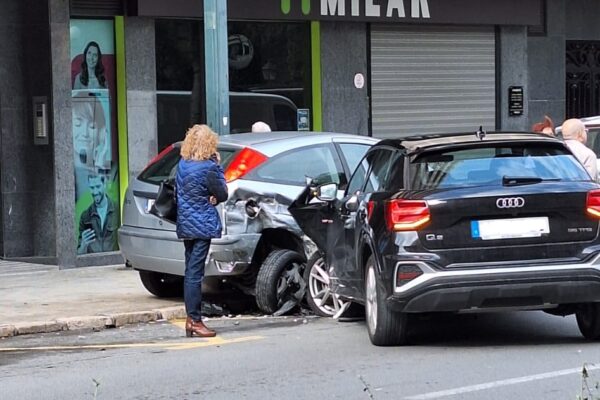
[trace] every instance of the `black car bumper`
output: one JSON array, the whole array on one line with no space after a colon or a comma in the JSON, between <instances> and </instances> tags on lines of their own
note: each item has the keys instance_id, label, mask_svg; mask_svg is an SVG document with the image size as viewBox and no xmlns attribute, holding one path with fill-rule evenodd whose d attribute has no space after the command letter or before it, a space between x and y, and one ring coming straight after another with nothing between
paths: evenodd
<instances>
[{"instance_id":1,"label":"black car bumper","mask_svg":"<svg viewBox=\"0 0 600 400\"><path fill-rule=\"evenodd\" d=\"M423 275L406 284L399 286L394 285L392 294L386 299L392 310L411 313L424 312L489 311L497 309L537 309L550 308L556 305L592 302L600 302L600 255L587 262L576 264L565 264L539 265L524 267L510 267L462 270L456 271L436 271L422 264Z\"/></svg>"}]
</instances>

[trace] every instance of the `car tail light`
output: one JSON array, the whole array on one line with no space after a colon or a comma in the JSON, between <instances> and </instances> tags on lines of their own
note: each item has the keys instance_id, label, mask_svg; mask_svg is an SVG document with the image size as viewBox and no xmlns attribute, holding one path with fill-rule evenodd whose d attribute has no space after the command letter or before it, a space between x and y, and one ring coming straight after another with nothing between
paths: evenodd
<instances>
[{"instance_id":1,"label":"car tail light","mask_svg":"<svg viewBox=\"0 0 600 400\"><path fill-rule=\"evenodd\" d=\"M595 218L600 218L600 190L592 190L587 193L586 206L586 212L591 216Z\"/></svg>"},{"instance_id":2,"label":"car tail light","mask_svg":"<svg viewBox=\"0 0 600 400\"><path fill-rule=\"evenodd\" d=\"M225 177L227 183L242 177L261 164L269 158L257 151L249 148L245 148L235 156L225 171Z\"/></svg>"},{"instance_id":3,"label":"car tail light","mask_svg":"<svg viewBox=\"0 0 600 400\"><path fill-rule=\"evenodd\" d=\"M395 231L403 231L416 230L422 227L429 222L431 218L429 209L427 203L424 201L409 200L401 199L394 199L396 200L391 200L386 203L386 219L389 229Z\"/></svg>"},{"instance_id":4,"label":"car tail light","mask_svg":"<svg viewBox=\"0 0 600 400\"><path fill-rule=\"evenodd\" d=\"M398 265L396 272L396 287L401 286L415 279L423 274L423 272L417 265L409 264L404 265Z\"/></svg>"}]
</instances>

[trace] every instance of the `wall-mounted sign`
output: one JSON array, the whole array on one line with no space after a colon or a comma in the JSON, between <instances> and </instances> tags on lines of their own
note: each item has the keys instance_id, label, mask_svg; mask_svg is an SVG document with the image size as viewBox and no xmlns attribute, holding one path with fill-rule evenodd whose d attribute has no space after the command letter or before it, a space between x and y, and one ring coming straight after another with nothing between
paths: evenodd
<instances>
[{"instance_id":1,"label":"wall-mounted sign","mask_svg":"<svg viewBox=\"0 0 600 400\"><path fill-rule=\"evenodd\" d=\"M120 224L118 162L118 141L116 111L116 83L114 23L112 20L72 19L70 23L70 40L72 99L72 115L73 155L75 186L75 224L77 235L77 251L79 255L114 251L118 250L117 229Z\"/></svg>"},{"instance_id":2,"label":"wall-mounted sign","mask_svg":"<svg viewBox=\"0 0 600 400\"><path fill-rule=\"evenodd\" d=\"M310 129L310 110L308 109L298 109L297 112L297 121L298 131L309 131Z\"/></svg>"},{"instance_id":3,"label":"wall-mounted sign","mask_svg":"<svg viewBox=\"0 0 600 400\"><path fill-rule=\"evenodd\" d=\"M397 0L252 0L252 6L248 7L248 0L228 0L227 11L229 19L252 20L258 19L273 20L326 20L389 23L407 22L421 24L445 24L502 25L540 25L542 21L542 0ZM203 18L203 0L136 0L135 15L154 17L189 17Z\"/></svg>"},{"instance_id":4,"label":"wall-mounted sign","mask_svg":"<svg viewBox=\"0 0 600 400\"><path fill-rule=\"evenodd\" d=\"M522 86L510 86L509 89L508 99L509 107L509 116L519 116L523 115L524 107L524 91Z\"/></svg>"},{"instance_id":5,"label":"wall-mounted sign","mask_svg":"<svg viewBox=\"0 0 600 400\"><path fill-rule=\"evenodd\" d=\"M357 73L354 77L354 84L357 89L361 89L364 87L365 81L364 75L360 73Z\"/></svg>"}]
</instances>

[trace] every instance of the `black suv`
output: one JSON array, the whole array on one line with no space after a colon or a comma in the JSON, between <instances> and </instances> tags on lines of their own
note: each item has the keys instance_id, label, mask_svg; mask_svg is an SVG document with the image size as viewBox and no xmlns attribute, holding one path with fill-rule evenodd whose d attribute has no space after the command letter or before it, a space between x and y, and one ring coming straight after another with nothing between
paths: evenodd
<instances>
[{"instance_id":1,"label":"black suv","mask_svg":"<svg viewBox=\"0 0 600 400\"><path fill-rule=\"evenodd\" d=\"M382 141L372 147L355 170L342 200L335 200L335 184L308 187L289 209L298 223L326 255L332 289L336 295L365 305L368 332L374 345L405 345L411 315L420 313L541 309L556 315L576 314L579 329L587 339L600 339L600 240L598 236L600 213L600 188L560 140L531 133L479 133L441 134Z\"/></svg>"}]
</instances>

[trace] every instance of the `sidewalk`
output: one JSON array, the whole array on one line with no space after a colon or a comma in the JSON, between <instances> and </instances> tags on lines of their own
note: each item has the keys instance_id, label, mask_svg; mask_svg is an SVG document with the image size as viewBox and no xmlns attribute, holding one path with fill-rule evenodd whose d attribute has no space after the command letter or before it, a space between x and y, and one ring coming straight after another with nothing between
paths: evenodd
<instances>
[{"instance_id":1,"label":"sidewalk","mask_svg":"<svg viewBox=\"0 0 600 400\"><path fill-rule=\"evenodd\" d=\"M102 267L89 267L64 270L59 270L57 266L53 266L5 261L0 261L0 338L24 334L84 329L93 329L98 330L133 323L186 317L182 299L160 299L153 296L142 286L137 272L122 265Z\"/></svg>"}]
</instances>

